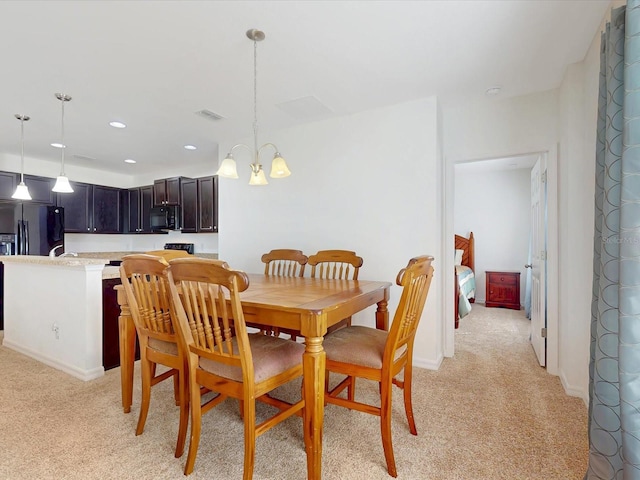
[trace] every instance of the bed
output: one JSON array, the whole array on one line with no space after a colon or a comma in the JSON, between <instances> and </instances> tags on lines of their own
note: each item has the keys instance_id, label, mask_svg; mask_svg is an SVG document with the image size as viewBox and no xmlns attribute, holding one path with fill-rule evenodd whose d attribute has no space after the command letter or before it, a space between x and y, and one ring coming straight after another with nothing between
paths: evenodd
<instances>
[{"instance_id":1,"label":"bed","mask_svg":"<svg viewBox=\"0 0 640 480\"><path fill-rule=\"evenodd\" d=\"M454 306L455 316L455 328L459 327L459 320L468 314L475 299L475 276L474 271L475 267L474 262L474 239L472 231L467 238L457 235L454 236L454 243L456 252L455 271L455 285Z\"/></svg>"}]
</instances>

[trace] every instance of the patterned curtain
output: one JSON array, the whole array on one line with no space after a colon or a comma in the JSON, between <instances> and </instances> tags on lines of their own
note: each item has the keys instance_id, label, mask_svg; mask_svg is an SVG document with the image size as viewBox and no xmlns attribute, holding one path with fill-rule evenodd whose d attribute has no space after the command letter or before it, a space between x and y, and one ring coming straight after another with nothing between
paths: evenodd
<instances>
[{"instance_id":1,"label":"patterned curtain","mask_svg":"<svg viewBox=\"0 0 640 480\"><path fill-rule=\"evenodd\" d=\"M596 164L594 268L590 359L589 464L585 479L601 479L640 480L640 0L629 0L627 6L612 10L612 19L602 36Z\"/></svg>"}]
</instances>

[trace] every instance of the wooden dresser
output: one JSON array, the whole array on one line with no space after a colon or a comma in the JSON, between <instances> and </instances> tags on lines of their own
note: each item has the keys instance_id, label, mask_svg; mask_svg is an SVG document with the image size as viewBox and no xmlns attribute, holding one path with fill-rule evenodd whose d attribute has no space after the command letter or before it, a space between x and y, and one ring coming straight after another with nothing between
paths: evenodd
<instances>
[{"instance_id":1,"label":"wooden dresser","mask_svg":"<svg viewBox=\"0 0 640 480\"><path fill-rule=\"evenodd\" d=\"M514 271L486 271L486 307L500 307L520 310L520 272Z\"/></svg>"}]
</instances>

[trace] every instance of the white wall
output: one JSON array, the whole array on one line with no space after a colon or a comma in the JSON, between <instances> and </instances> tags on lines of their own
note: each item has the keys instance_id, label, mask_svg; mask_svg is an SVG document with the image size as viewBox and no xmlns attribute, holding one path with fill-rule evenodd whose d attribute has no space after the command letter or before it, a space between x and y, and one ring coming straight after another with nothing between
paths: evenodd
<instances>
[{"instance_id":1,"label":"white wall","mask_svg":"<svg viewBox=\"0 0 640 480\"><path fill-rule=\"evenodd\" d=\"M482 173L464 171L467 164L457 164L456 169L454 208L454 225L455 233L466 237L470 231L474 233L475 249L476 302L485 303L485 271L521 271L520 303L524 306L525 286L525 266L528 256L530 225L530 169L494 171Z\"/></svg>"},{"instance_id":2,"label":"white wall","mask_svg":"<svg viewBox=\"0 0 640 480\"><path fill-rule=\"evenodd\" d=\"M162 249L165 243L194 243L195 253L218 253L218 234L210 233L191 234L176 232L171 232L167 234L136 234L132 235L120 234L81 234L69 233L65 234L65 251L70 252L141 252Z\"/></svg>"},{"instance_id":3,"label":"white wall","mask_svg":"<svg viewBox=\"0 0 640 480\"><path fill-rule=\"evenodd\" d=\"M437 103L434 98L422 100L301 126L277 132L261 133L261 142L275 142L288 163L293 175L284 179L269 179L269 186L249 188L249 156L237 154L239 180L220 179L220 217L219 256L235 268L253 272L262 271L261 254L275 248L298 248L309 254L322 249L346 249L355 251L365 259L359 278L394 282L398 272L411 257L427 253L434 256L436 273L416 340L415 352L416 364L436 369L443 357L440 302L441 282L441 187L438 181L440 159L438 152ZM393 286L389 309L393 315L399 296L399 287ZM356 323L373 324L373 311L355 318Z\"/></svg>"},{"instance_id":4,"label":"white wall","mask_svg":"<svg viewBox=\"0 0 640 480\"><path fill-rule=\"evenodd\" d=\"M560 325L560 340L562 347L559 358L561 382L567 391L588 401L588 374L593 263L594 211L596 132L599 69L600 31L598 31L583 62L570 66L560 88L560 123L559 178L560 228L559 233L560 255L560 283L559 310L563 321Z\"/></svg>"}]
</instances>

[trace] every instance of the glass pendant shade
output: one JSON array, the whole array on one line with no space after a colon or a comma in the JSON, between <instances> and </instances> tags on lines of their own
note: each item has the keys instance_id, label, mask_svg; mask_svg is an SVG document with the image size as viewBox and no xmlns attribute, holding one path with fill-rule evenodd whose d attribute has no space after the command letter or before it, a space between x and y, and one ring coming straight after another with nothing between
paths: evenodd
<instances>
[{"instance_id":1,"label":"glass pendant shade","mask_svg":"<svg viewBox=\"0 0 640 480\"><path fill-rule=\"evenodd\" d=\"M231 154L228 154L223 161L215 175L217 175L226 178L230 178L235 179L239 178L237 172L236 163Z\"/></svg>"},{"instance_id":2,"label":"glass pendant shade","mask_svg":"<svg viewBox=\"0 0 640 480\"><path fill-rule=\"evenodd\" d=\"M277 151L273 159L271 168L270 177L275 178L283 178L292 175L285 161Z\"/></svg>"},{"instance_id":3,"label":"glass pendant shade","mask_svg":"<svg viewBox=\"0 0 640 480\"><path fill-rule=\"evenodd\" d=\"M53 191L59 193L72 193L73 190L69 182L69 178L63 175L57 176L56 182L52 190Z\"/></svg>"},{"instance_id":4,"label":"glass pendant shade","mask_svg":"<svg viewBox=\"0 0 640 480\"><path fill-rule=\"evenodd\" d=\"M261 168L260 168L257 173L252 172L249 183L249 185L258 186L263 185L267 185L268 183L266 176L263 169Z\"/></svg>"},{"instance_id":5,"label":"glass pendant shade","mask_svg":"<svg viewBox=\"0 0 640 480\"><path fill-rule=\"evenodd\" d=\"M29 120L31 118L25 115L15 114L15 118L21 121L21 173L20 182L12 196L13 199L22 200L33 200L24 181L24 122Z\"/></svg>"},{"instance_id":6,"label":"glass pendant shade","mask_svg":"<svg viewBox=\"0 0 640 480\"><path fill-rule=\"evenodd\" d=\"M28 190L28 188L24 182L20 182L12 196L13 199L24 200L32 200L32 198Z\"/></svg>"}]
</instances>

